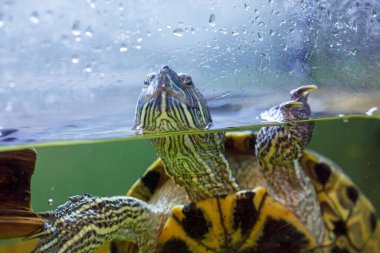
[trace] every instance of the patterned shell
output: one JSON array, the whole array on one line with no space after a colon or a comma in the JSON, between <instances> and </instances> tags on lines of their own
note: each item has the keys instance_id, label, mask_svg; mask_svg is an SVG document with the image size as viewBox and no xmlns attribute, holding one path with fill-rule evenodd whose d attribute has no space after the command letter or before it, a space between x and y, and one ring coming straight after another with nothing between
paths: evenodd
<instances>
[{"instance_id":1,"label":"patterned shell","mask_svg":"<svg viewBox=\"0 0 380 253\"><path fill-rule=\"evenodd\" d=\"M269 196L263 187L258 187L253 190L248 190L204 200L174 207L170 217L166 223L159 237L159 253L167 253L178 252L182 253L231 252L241 253L258 252L300 252L309 251L316 247L316 243L310 233L289 210Z\"/></svg>"},{"instance_id":2,"label":"patterned shell","mask_svg":"<svg viewBox=\"0 0 380 253\"><path fill-rule=\"evenodd\" d=\"M162 253L177 252L181 253L226 252L237 252L241 253L258 252L315 252L348 253L354 252L373 253L380 252L380 222L377 218L374 208L370 202L336 164L324 157L311 151L306 151L300 160L302 167L310 178L316 190L326 228L323 246L318 246L310 233L300 221L287 209L267 194L264 187L256 187L233 194L176 206L172 209L171 214L158 238L159 246L158 252ZM252 148L257 136L252 132L226 133L226 151L229 162L238 167L234 174L241 174L237 177L239 184L239 178L248 178L251 182L257 166ZM161 161L157 159L129 191L128 195L149 201L169 179L166 175ZM122 241L114 241L111 246L111 253L137 253L138 249L133 243ZM248 184L260 185L260 180L253 181Z\"/></svg>"}]
</instances>

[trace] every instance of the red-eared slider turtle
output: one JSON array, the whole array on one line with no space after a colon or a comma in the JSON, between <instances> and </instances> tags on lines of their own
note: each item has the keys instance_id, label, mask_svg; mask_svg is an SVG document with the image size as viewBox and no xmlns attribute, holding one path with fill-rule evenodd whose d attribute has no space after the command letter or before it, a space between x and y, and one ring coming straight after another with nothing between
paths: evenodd
<instances>
[{"instance_id":1,"label":"red-eared slider turtle","mask_svg":"<svg viewBox=\"0 0 380 253\"><path fill-rule=\"evenodd\" d=\"M226 134L205 132L197 135L168 135L153 139L153 144L161 159L154 164L135 185L127 196L99 197L86 194L71 197L68 202L54 210L41 214L47 223L39 235L41 239L34 252L91 252L107 241L113 239L125 239L137 244L140 252L245 252L378 252L380 247L379 228L374 209L369 202L335 164L318 154L303 151L311 138L313 127L311 122L295 123L290 121L296 119L307 119L310 115L310 109L307 103L307 94L315 86L305 86L291 92L291 100L271 109L267 113L279 121L285 121L285 125L265 127L256 135L252 133L230 133ZM212 121L203 96L196 90L190 76L176 73L165 65L157 74L148 75L136 108L136 124L142 133L173 130L206 129ZM133 252L138 250L128 243L116 242L111 247L111 252ZM226 158L223 151L224 142L227 150Z\"/></svg>"}]
</instances>

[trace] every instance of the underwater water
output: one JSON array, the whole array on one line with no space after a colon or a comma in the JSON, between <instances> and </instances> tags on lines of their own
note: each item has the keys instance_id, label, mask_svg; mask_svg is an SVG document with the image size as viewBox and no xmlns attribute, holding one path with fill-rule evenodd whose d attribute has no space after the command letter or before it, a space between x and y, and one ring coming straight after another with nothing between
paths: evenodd
<instances>
[{"instance_id":1,"label":"underwater water","mask_svg":"<svg viewBox=\"0 0 380 253\"><path fill-rule=\"evenodd\" d=\"M108 142L99 144L71 145L56 147L37 148L38 156L35 174L32 183L33 198L32 202L34 210L41 211L54 208L66 201L68 196L85 193L105 196L114 195L122 195L126 193L131 185L140 177L148 166L154 161L157 156L149 140L133 140L131 141ZM309 148L327 156L339 165L360 185L363 190L380 210L380 163L380 120L374 119L346 119L344 120L331 120L317 122L313 138ZM60 177L54 177L59 173ZM50 198L54 202L49 202Z\"/></svg>"},{"instance_id":2,"label":"underwater water","mask_svg":"<svg viewBox=\"0 0 380 253\"><path fill-rule=\"evenodd\" d=\"M100 143L88 143L80 145L67 145L37 148L38 155L35 173L32 179L32 204L34 211L44 211L53 209L67 201L68 196L86 193L103 196L122 195L126 193L131 185L140 177L145 170L155 159L156 155L149 140L129 140L125 141L112 141ZM326 156L336 162L370 200L378 211L380 208L380 154L380 120L371 118L363 119L348 118L335 120L324 120L316 122L313 138L309 148ZM0 252L26 252L33 247L35 242L13 241L3 241L0 248Z\"/></svg>"}]
</instances>

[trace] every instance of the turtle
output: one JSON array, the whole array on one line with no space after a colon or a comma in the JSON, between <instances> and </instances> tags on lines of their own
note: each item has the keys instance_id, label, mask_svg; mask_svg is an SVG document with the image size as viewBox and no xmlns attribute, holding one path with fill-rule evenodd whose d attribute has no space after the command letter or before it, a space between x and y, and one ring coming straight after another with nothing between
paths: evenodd
<instances>
[{"instance_id":1,"label":"turtle","mask_svg":"<svg viewBox=\"0 0 380 253\"><path fill-rule=\"evenodd\" d=\"M380 228L374 208L369 201L337 165L320 154L305 150L312 136L313 122L309 121L297 123L293 121L309 119L311 111L307 101L308 94L316 86L304 86L291 91L291 100L273 107L266 113L283 124L263 127L259 132L237 132L225 133L205 131L199 134L171 134L153 138L152 142L160 157L133 186L127 196L100 197L87 194L70 197L69 201L54 210L39 214L45 221L44 228L32 236L41 238L33 252L91 252L107 241L115 239L126 239L130 242L114 241L111 245L111 252L227 252L378 252L380 247ZM165 65L156 73L148 75L136 107L136 129L144 134L175 130L183 131L208 128L212 122L210 113L203 96L195 87L191 77L185 74L179 74Z\"/></svg>"}]
</instances>

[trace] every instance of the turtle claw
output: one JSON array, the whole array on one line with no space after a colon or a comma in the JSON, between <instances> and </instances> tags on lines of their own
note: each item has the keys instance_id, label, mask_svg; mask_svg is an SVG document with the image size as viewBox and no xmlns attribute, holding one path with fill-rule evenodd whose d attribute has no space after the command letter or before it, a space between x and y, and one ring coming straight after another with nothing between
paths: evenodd
<instances>
[{"instance_id":1,"label":"turtle claw","mask_svg":"<svg viewBox=\"0 0 380 253\"><path fill-rule=\"evenodd\" d=\"M42 228L40 229L36 231L35 231L31 234L26 237L23 238L23 241L27 241L35 239L39 239L47 234L46 233L46 232L44 228Z\"/></svg>"}]
</instances>

